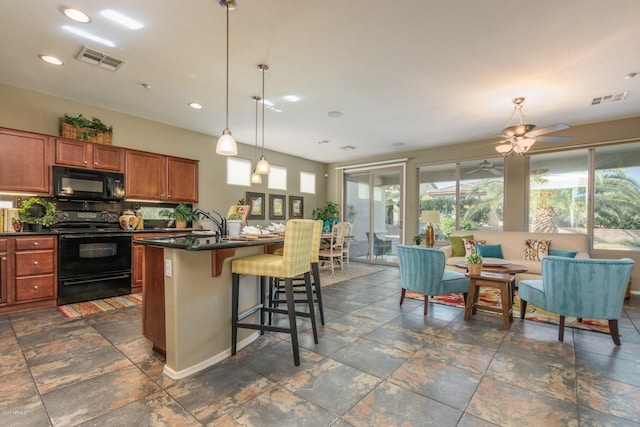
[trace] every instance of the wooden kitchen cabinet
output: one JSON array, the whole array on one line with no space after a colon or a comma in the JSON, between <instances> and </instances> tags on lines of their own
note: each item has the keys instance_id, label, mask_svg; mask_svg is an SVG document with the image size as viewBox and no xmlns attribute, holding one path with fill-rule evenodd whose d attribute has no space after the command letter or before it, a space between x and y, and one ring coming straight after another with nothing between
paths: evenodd
<instances>
[{"instance_id":1,"label":"wooden kitchen cabinet","mask_svg":"<svg viewBox=\"0 0 640 427\"><path fill-rule=\"evenodd\" d=\"M39 235L32 236L8 237L0 240L0 303L0 313L4 313L39 308L56 306L57 288L57 236Z\"/></svg>"},{"instance_id":2,"label":"wooden kitchen cabinet","mask_svg":"<svg viewBox=\"0 0 640 427\"><path fill-rule=\"evenodd\" d=\"M125 174L126 178L125 187L126 197L130 199L155 200L177 202L198 202L198 161L133 150L126 150L125 161Z\"/></svg>"},{"instance_id":3,"label":"wooden kitchen cabinet","mask_svg":"<svg viewBox=\"0 0 640 427\"><path fill-rule=\"evenodd\" d=\"M145 278L144 274L145 258L144 245L133 243L132 246L132 288L131 293L138 293L143 292ZM164 237L170 235L166 233L136 233L133 238Z\"/></svg>"},{"instance_id":4,"label":"wooden kitchen cabinet","mask_svg":"<svg viewBox=\"0 0 640 427\"><path fill-rule=\"evenodd\" d=\"M31 302L37 300L55 298L56 282L56 251L57 237L51 236L35 236L33 237L21 237L15 238L15 303Z\"/></svg>"},{"instance_id":5,"label":"wooden kitchen cabinet","mask_svg":"<svg viewBox=\"0 0 640 427\"><path fill-rule=\"evenodd\" d=\"M0 239L0 306L6 305L7 301L7 294L8 272L8 247L9 243L8 239Z\"/></svg>"},{"instance_id":6,"label":"wooden kitchen cabinet","mask_svg":"<svg viewBox=\"0 0 640 427\"><path fill-rule=\"evenodd\" d=\"M82 168L96 169L120 172L124 171L125 155L125 149L108 145L102 145L89 142L59 138L55 138L55 164L60 165Z\"/></svg>"},{"instance_id":7,"label":"wooden kitchen cabinet","mask_svg":"<svg viewBox=\"0 0 640 427\"><path fill-rule=\"evenodd\" d=\"M27 132L0 128L0 177L0 190L18 192L35 193L39 195L50 195L49 167L53 162L53 141L50 136Z\"/></svg>"}]
</instances>

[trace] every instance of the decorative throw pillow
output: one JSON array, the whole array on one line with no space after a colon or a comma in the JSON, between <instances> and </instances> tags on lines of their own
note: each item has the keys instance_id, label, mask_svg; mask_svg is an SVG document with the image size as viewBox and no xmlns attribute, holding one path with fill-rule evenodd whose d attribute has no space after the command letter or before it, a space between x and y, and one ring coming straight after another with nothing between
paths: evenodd
<instances>
[{"instance_id":1,"label":"decorative throw pillow","mask_svg":"<svg viewBox=\"0 0 640 427\"><path fill-rule=\"evenodd\" d=\"M476 240L463 238L463 240L465 251L465 255L463 256L467 257L472 254L477 254L476 244L484 244L487 242L484 240Z\"/></svg>"},{"instance_id":2,"label":"decorative throw pillow","mask_svg":"<svg viewBox=\"0 0 640 427\"><path fill-rule=\"evenodd\" d=\"M533 261L542 261L542 259L548 255L548 251L551 240L543 240L529 239L525 241L524 255L523 259Z\"/></svg>"},{"instance_id":3,"label":"decorative throw pillow","mask_svg":"<svg viewBox=\"0 0 640 427\"><path fill-rule=\"evenodd\" d=\"M464 246L463 239L473 239L473 234L468 236L450 236L449 238L450 244L452 248L452 257L460 257L465 256L465 250Z\"/></svg>"},{"instance_id":4,"label":"decorative throw pillow","mask_svg":"<svg viewBox=\"0 0 640 427\"><path fill-rule=\"evenodd\" d=\"M503 253L501 248L501 244L476 244L476 248L478 255L484 258L497 258L504 259Z\"/></svg>"},{"instance_id":5,"label":"decorative throw pillow","mask_svg":"<svg viewBox=\"0 0 640 427\"><path fill-rule=\"evenodd\" d=\"M574 251L569 251L561 250L549 249L548 255L555 256L570 258L575 258L578 252Z\"/></svg>"}]
</instances>

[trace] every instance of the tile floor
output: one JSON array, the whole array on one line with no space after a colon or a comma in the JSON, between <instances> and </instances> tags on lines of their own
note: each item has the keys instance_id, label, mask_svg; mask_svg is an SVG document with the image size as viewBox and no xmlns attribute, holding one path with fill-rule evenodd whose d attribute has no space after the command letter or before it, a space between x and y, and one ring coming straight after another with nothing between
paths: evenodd
<instances>
[{"instance_id":1,"label":"tile floor","mask_svg":"<svg viewBox=\"0 0 640 427\"><path fill-rule=\"evenodd\" d=\"M302 366L294 367L290 344L282 334L267 334L228 360L188 378L175 382L162 374L163 359L152 352L141 332L141 312L138 306L75 320L65 319L55 308L0 317L0 426L200 426L381 426L385 425L420 426L640 426L640 297L632 296L621 319L622 347L616 348L608 335L567 329L564 343L557 342L557 327L515 319L510 331L503 331L500 315L481 313L465 323L461 309L431 304L428 317L423 319L421 302L409 299L399 308L398 268L386 268L381 272L323 288L327 324L320 330L320 344L314 346L307 321L301 321Z\"/></svg>"}]
</instances>

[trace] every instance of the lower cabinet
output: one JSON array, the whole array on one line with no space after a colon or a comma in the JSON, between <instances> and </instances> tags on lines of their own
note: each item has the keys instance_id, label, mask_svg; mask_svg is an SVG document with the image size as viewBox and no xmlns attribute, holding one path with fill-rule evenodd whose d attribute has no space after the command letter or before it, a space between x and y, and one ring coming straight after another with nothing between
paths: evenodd
<instances>
[{"instance_id":1,"label":"lower cabinet","mask_svg":"<svg viewBox=\"0 0 640 427\"><path fill-rule=\"evenodd\" d=\"M0 312L20 311L29 309L56 306L57 288L57 236L42 236L10 237L0 240Z\"/></svg>"}]
</instances>

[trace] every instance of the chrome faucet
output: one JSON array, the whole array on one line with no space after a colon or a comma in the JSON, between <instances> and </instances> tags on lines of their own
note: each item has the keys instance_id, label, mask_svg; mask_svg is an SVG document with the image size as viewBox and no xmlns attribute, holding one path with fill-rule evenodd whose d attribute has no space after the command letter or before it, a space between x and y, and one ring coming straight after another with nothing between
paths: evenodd
<instances>
[{"instance_id":1,"label":"chrome faucet","mask_svg":"<svg viewBox=\"0 0 640 427\"><path fill-rule=\"evenodd\" d=\"M217 211L211 211L219 217L219 220L214 217L211 213L203 211L199 208L192 211L197 216L201 216L206 218L213 222L217 227L221 238L227 235L227 231L226 218Z\"/></svg>"}]
</instances>

